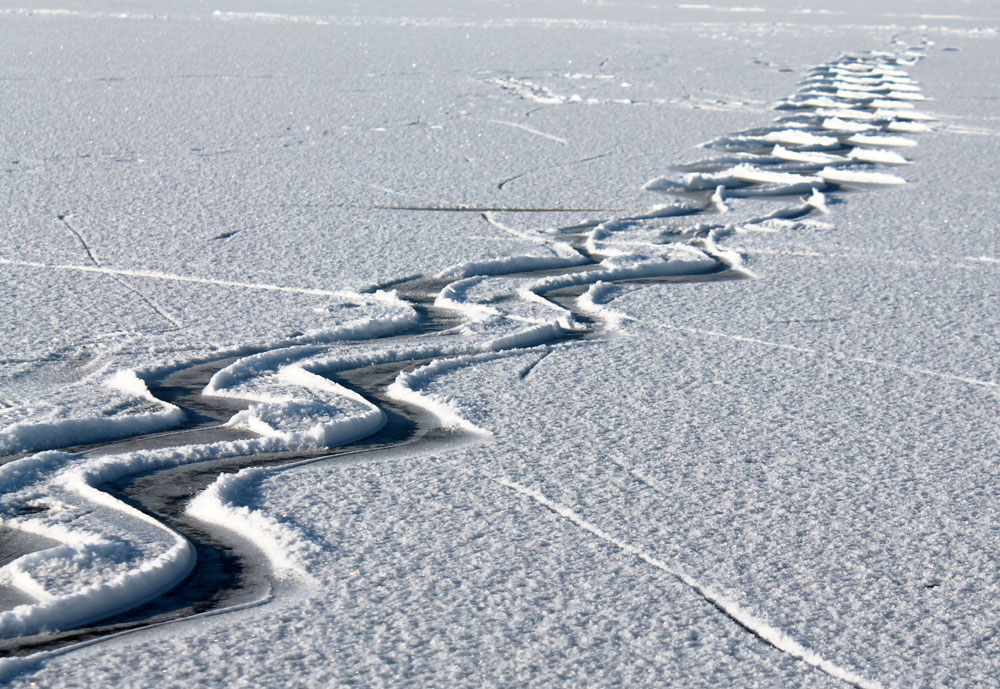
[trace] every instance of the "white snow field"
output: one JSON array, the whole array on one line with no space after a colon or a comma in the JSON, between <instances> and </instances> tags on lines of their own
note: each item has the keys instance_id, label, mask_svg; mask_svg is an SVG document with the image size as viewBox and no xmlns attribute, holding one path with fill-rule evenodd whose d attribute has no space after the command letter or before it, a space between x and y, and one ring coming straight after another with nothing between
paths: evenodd
<instances>
[{"instance_id":1,"label":"white snow field","mask_svg":"<svg viewBox=\"0 0 1000 689\"><path fill-rule=\"evenodd\" d=\"M1000 150L1000 6L989 0L764 0L746 5L623 0L336 2L257 0L229 4L50 0L0 4L1 309L7 326L0 333L0 683L11 686L222 687L1000 687L1000 198L995 179ZM239 575L214 589L203 583L223 569L206 552L236 558Z\"/></svg>"}]
</instances>

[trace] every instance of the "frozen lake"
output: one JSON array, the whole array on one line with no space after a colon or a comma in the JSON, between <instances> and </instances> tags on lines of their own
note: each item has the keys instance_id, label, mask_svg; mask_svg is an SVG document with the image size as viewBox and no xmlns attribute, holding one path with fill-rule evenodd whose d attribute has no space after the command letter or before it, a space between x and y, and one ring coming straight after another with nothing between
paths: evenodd
<instances>
[{"instance_id":1,"label":"frozen lake","mask_svg":"<svg viewBox=\"0 0 1000 689\"><path fill-rule=\"evenodd\" d=\"M991 169L1000 152L1000 11L990 2L795 3L483 2L332 3L255 1L235 4L82 2L1 6L3 223L0 251L0 512L0 683L48 686L388 686L983 687L1000 673L998 430L1000 249Z\"/></svg>"}]
</instances>

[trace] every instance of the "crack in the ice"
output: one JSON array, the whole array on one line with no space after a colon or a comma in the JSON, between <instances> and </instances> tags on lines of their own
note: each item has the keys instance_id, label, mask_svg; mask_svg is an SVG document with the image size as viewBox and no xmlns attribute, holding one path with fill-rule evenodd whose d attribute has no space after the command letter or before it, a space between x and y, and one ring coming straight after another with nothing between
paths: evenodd
<instances>
[{"instance_id":1,"label":"crack in the ice","mask_svg":"<svg viewBox=\"0 0 1000 689\"><path fill-rule=\"evenodd\" d=\"M474 212L480 213L497 212L524 213L594 212L619 212L634 213L637 209L621 208L570 206L563 207L551 206L508 206L486 205L431 205L375 205L359 207L368 210L392 210L426 212L455 212L459 213Z\"/></svg>"},{"instance_id":2,"label":"crack in the ice","mask_svg":"<svg viewBox=\"0 0 1000 689\"><path fill-rule=\"evenodd\" d=\"M68 221L69 214L67 213L57 214L58 219L71 234L77 239L87 256L89 260L93 265L97 266L101 265L91 250L88 244L81 234Z\"/></svg>"},{"instance_id":3,"label":"crack in the ice","mask_svg":"<svg viewBox=\"0 0 1000 689\"><path fill-rule=\"evenodd\" d=\"M1000 383L994 381L931 370L926 368L907 366L877 359L858 357L834 350L827 351L757 338L753 337L679 325L667 325L662 329L681 331L693 334L786 350L806 355L827 357L840 361L846 361L899 371L912 375L932 377L979 387L1000 388Z\"/></svg>"},{"instance_id":4,"label":"crack in the ice","mask_svg":"<svg viewBox=\"0 0 1000 689\"><path fill-rule=\"evenodd\" d=\"M644 549L617 538L588 521L571 509L549 499L537 491L505 478L498 478L495 482L518 493L601 540L672 576L737 625L758 639L779 651L805 663L832 677L859 689L882 689L882 685L831 661L803 646L783 631L772 626L746 608L679 569L656 557Z\"/></svg>"},{"instance_id":5,"label":"crack in the ice","mask_svg":"<svg viewBox=\"0 0 1000 689\"><path fill-rule=\"evenodd\" d=\"M374 441L381 452L418 439L422 423L475 430L450 404L425 390L426 383L446 371L533 351L540 356L516 373L525 381L552 350L551 343L598 336L622 321L602 305L602 282L746 277L739 251L718 246L720 240L766 222L793 223L827 210L826 192L834 195L851 185L869 189L899 182L884 174L867 172L874 164L850 158L851 147L867 150L876 145L909 145L909 141L880 133L891 129L880 88L898 89L898 103L916 98L888 59L847 57L820 67L785 107L801 112L800 122L785 121L719 138L708 145L725 150L724 158L702 162L680 182L654 180L647 188L696 199L696 203L657 207L645 213L605 208L447 206L443 205L369 206L365 208L438 212L477 212L498 229L547 247L552 255L507 257L469 262L428 279L415 275L381 284L417 315L354 333L356 338L258 352L218 369L203 390L207 399L243 399L256 384L258 399L268 385L300 387L312 393L312 421L324 403L361 406L366 414L347 419L368 424L365 436L351 440L303 439L252 416L267 413L266 403L237 414L247 425L226 428L256 428L264 437L248 432L236 445L243 454L212 457L207 443L190 445L162 462L226 461L236 468L271 463L276 451L322 454L318 461L332 458L323 444L353 448ZM819 656L702 583L637 546L613 537L570 509L521 484L499 478L500 483L574 523L586 531L678 579L740 627L779 650L859 689L874 689L880 686ZM120 278L129 277L341 297L344 292L115 269L100 265L88 244L61 214L58 219L77 237L93 265L59 265L0 258L0 264L108 274L132 291ZM544 231L521 231L498 222L492 212L561 212L574 211L624 211L630 215ZM823 354L996 388L996 384L703 329L666 326L676 330L755 343L811 355ZM376 442L369 427L389 410L418 427ZM766 215L733 211L725 199L795 202ZM876 136L858 140L853 125L841 130L848 118L877 121ZM527 171L499 183L498 188L525 175L593 161L615 153L611 152ZM170 432L134 438L137 447L172 436ZM656 488L649 478L615 461L645 485ZM697 222L711 213L723 216L723 222ZM810 95L815 90L851 101L839 104L829 96ZM506 86L527 88L535 85L520 82ZM835 118L819 114L836 107ZM161 514L157 523L170 523L170 518ZM172 431L180 438L189 430Z\"/></svg>"},{"instance_id":6,"label":"crack in the ice","mask_svg":"<svg viewBox=\"0 0 1000 689\"><path fill-rule=\"evenodd\" d=\"M122 287L136 296L161 317L172 325L174 330L183 328L183 324L165 311L151 299L140 291L128 284L118 276L113 273L106 273ZM104 269L103 265L99 262L81 233L69 223L70 213L62 213L57 215L58 220L63 224L66 229L74 235L81 245L91 263L95 268Z\"/></svg>"},{"instance_id":7,"label":"crack in the ice","mask_svg":"<svg viewBox=\"0 0 1000 689\"><path fill-rule=\"evenodd\" d=\"M497 189L502 191L507 184L532 174L540 172L545 172L575 165L583 164L607 157L614 154L616 151L607 151L607 152L575 160L531 169L505 179L497 183Z\"/></svg>"},{"instance_id":8,"label":"crack in the ice","mask_svg":"<svg viewBox=\"0 0 1000 689\"><path fill-rule=\"evenodd\" d=\"M546 348L545 351L532 362L518 372L518 376L522 380L526 379L546 357L552 353L552 348Z\"/></svg>"},{"instance_id":9,"label":"crack in the ice","mask_svg":"<svg viewBox=\"0 0 1000 689\"><path fill-rule=\"evenodd\" d=\"M546 139L554 141L566 147L569 143L567 139L532 128L525 125L514 122L499 120L488 120L488 122L512 127Z\"/></svg>"},{"instance_id":10,"label":"crack in the ice","mask_svg":"<svg viewBox=\"0 0 1000 689\"><path fill-rule=\"evenodd\" d=\"M318 288L294 287L264 283L255 283L181 275L156 271L108 268L103 266L93 266L70 264L53 264L35 261L12 259L0 257L0 264L51 270L89 272L128 277L181 282L254 290L288 292L310 295L339 297L350 296L350 293L343 290L331 290Z\"/></svg>"}]
</instances>

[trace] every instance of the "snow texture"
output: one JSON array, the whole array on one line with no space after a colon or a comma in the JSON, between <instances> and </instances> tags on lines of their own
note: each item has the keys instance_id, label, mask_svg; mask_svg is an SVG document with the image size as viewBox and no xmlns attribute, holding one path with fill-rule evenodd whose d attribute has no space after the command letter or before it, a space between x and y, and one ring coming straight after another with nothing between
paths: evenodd
<instances>
[{"instance_id":1,"label":"snow texture","mask_svg":"<svg viewBox=\"0 0 1000 689\"><path fill-rule=\"evenodd\" d=\"M370 3L359 15L296 0L219 9L195 1L130 9L95 1L64 8L0 7L0 33L9 49L3 167L9 202L0 244L0 303L12 326L0 338L0 527L39 538L37 549L0 562L0 587L27 601L0 610L0 641L93 624L172 589L199 563L187 537L109 490L136 475L248 457L322 453L376 434L396 408L429 421L438 444L220 473L185 509L223 542L228 534L254 545L275 584L274 599L0 662L0 681L37 686L769 686L886 688L991 686L1000 671L997 460L1000 322L989 296L1000 289L995 193L984 188L1000 146L993 107L1000 19L991 3L882 3L876 10L845 0L814 7L774 0L754 6L552 2L543 9L482 3ZM54 450L165 431L190 422L188 411L153 394L168 374L220 361L200 397L236 409L211 441L126 450L111 445ZM375 395L343 379L352 370L396 366Z\"/></svg>"}]
</instances>

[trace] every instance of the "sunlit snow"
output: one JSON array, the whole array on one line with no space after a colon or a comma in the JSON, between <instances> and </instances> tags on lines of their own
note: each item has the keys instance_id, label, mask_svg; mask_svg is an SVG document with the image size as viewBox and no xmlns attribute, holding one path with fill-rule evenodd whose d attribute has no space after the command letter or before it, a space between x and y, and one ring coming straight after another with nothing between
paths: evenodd
<instances>
[{"instance_id":1,"label":"sunlit snow","mask_svg":"<svg viewBox=\"0 0 1000 689\"><path fill-rule=\"evenodd\" d=\"M998 199L990 183L1000 150L997 68L1000 10L989 0L795 3L781 0L742 5L554 0L542 3L247 1L221 7L196 0L131 4L91 1L1 6L3 225L0 250L0 524L0 682L16 686L270 686L987 687L999 676L1000 345Z\"/></svg>"}]
</instances>

